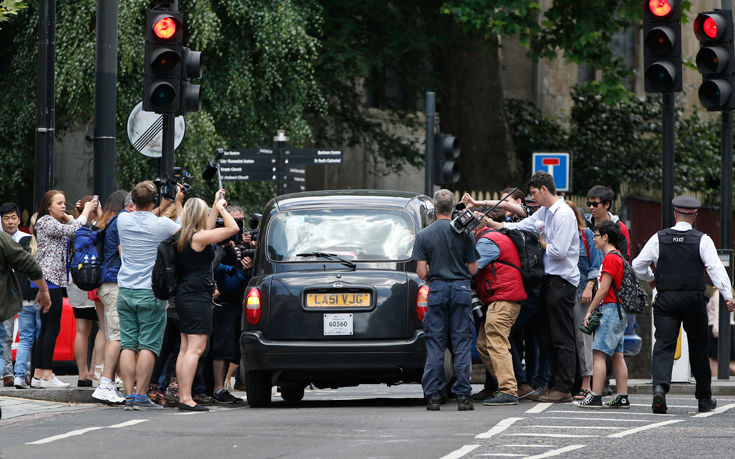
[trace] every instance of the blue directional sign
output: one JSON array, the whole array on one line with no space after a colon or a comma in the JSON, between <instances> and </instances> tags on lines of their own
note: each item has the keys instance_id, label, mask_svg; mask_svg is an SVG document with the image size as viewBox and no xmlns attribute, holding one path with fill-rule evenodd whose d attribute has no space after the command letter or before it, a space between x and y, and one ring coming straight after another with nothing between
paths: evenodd
<instances>
[{"instance_id":1,"label":"blue directional sign","mask_svg":"<svg viewBox=\"0 0 735 459\"><path fill-rule=\"evenodd\" d=\"M559 152L536 152L532 154L532 174L541 171L547 172L553 176L557 191L570 192L572 188L572 178L571 157L569 153Z\"/></svg>"}]
</instances>

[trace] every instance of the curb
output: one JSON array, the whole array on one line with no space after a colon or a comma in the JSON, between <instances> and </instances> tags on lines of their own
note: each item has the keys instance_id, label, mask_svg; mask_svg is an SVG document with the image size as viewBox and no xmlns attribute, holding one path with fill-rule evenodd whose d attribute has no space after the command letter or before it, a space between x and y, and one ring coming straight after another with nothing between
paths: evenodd
<instances>
[{"instance_id":1,"label":"curb","mask_svg":"<svg viewBox=\"0 0 735 459\"><path fill-rule=\"evenodd\" d=\"M4 397L19 398L34 400L39 400L63 403L101 403L92 397L93 389L76 388L68 389L17 389L13 388L0 388L0 396Z\"/></svg>"}]
</instances>

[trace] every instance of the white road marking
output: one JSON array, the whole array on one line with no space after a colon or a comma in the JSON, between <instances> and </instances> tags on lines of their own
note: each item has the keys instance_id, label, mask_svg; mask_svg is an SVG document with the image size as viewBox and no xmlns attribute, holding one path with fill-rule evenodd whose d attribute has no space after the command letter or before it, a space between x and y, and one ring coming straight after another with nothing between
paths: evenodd
<instances>
[{"instance_id":1,"label":"white road marking","mask_svg":"<svg viewBox=\"0 0 735 459\"><path fill-rule=\"evenodd\" d=\"M441 459L458 459L464 456L479 447L481 445L464 445L463 447L448 454L442 457Z\"/></svg>"},{"instance_id":2,"label":"white road marking","mask_svg":"<svg viewBox=\"0 0 735 459\"><path fill-rule=\"evenodd\" d=\"M644 413L626 410L624 409L585 409L581 408L576 410L551 410L546 413L560 413L571 414L571 413L588 415L586 414L599 414L600 412L604 412L607 414L616 414L632 416L636 416L640 415L645 416L657 416L655 417L668 416L672 417L676 415L670 414L666 414Z\"/></svg>"},{"instance_id":3,"label":"white road marking","mask_svg":"<svg viewBox=\"0 0 735 459\"><path fill-rule=\"evenodd\" d=\"M109 428L120 428L129 426L148 421L145 419L140 419L138 420L133 420L109 426L97 426L80 429L68 432L68 433L56 435L35 441L25 443L28 445L36 445L45 444L70 437L82 435L88 432Z\"/></svg>"},{"instance_id":4,"label":"white road marking","mask_svg":"<svg viewBox=\"0 0 735 459\"><path fill-rule=\"evenodd\" d=\"M698 408L698 406L696 405L672 405L667 403L667 407L670 408ZM651 403L645 404L637 404L631 403L630 406L635 406L646 407L650 408L651 407Z\"/></svg>"},{"instance_id":5,"label":"white road marking","mask_svg":"<svg viewBox=\"0 0 735 459\"><path fill-rule=\"evenodd\" d=\"M534 407L526 411L526 413L533 414L542 412L552 405L554 404L552 403L537 403Z\"/></svg>"},{"instance_id":6,"label":"white road marking","mask_svg":"<svg viewBox=\"0 0 735 459\"><path fill-rule=\"evenodd\" d=\"M535 419L553 419L557 420L561 419L572 420L588 421L590 420L599 421L622 422L650 422L647 420L631 419L609 418L596 418L582 417L560 416L551 416L547 417L538 417Z\"/></svg>"},{"instance_id":7,"label":"white road marking","mask_svg":"<svg viewBox=\"0 0 735 459\"><path fill-rule=\"evenodd\" d=\"M708 417L717 414L721 413L735 407L735 404L727 404L729 405L724 405L715 409L715 410L709 412L701 413L695 415L692 417Z\"/></svg>"},{"instance_id":8,"label":"white road marking","mask_svg":"<svg viewBox=\"0 0 735 459\"><path fill-rule=\"evenodd\" d=\"M660 427L680 422L683 422L683 420L671 420L667 421L664 421L652 424L649 424L631 429L620 432L615 433L608 436L610 438L619 438L636 433L643 431Z\"/></svg>"},{"instance_id":9,"label":"white road marking","mask_svg":"<svg viewBox=\"0 0 735 459\"><path fill-rule=\"evenodd\" d=\"M528 444L504 444L506 445L501 445L498 447L515 447L534 448L553 448L556 446L554 445L548 445Z\"/></svg>"},{"instance_id":10,"label":"white road marking","mask_svg":"<svg viewBox=\"0 0 735 459\"><path fill-rule=\"evenodd\" d=\"M480 454L477 456L484 457L488 457L492 456L499 457L523 457L527 456L525 454L513 453L486 453L484 454Z\"/></svg>"},{"instance_id":11,"label":"white road marking","mask_svg":"<svg viewBox=\"0 0 735 459\"><path fill-rule=\"evenodd\" d=\"M544 453L538 455L532 456L527 457L527 459L539 459L556 456L569 452L585 447L587 445L570 445L565 447L554 450L548 451Z\"/></svg>"},{"instance_id":12,"label":"white road marking","mask_svg":"<svg viewBox=\"0 0 735 459\"><path fill-rule=\"evenodd\" d=\"M531 428L535 427L540 428L548 428L571 429L601 429L599 430L606 429L625 429L625 427L609 426L580 426L558 425L524 425L518 427Z\"/></svg>"},{"instance_id":13,"label":"white road marking","mask_svg":"<svg viewBox=\"0 0 735 459\"><path fill-rule=\"evenodd\" d=\"M482 438L480 439L490 438L499 433L504 431L514 423L524 418L517 418L513 417L511 418L507 418L500 421L496 425L486 432L476 435L475 438Z\"/></svg>"},{"instance_id":14,"label":"white road marking","mask_svg":"<svg viewBox=\"0 0 735 459\"><path fill-rule=\"evenodd\" d=\"M508 434L502 434L505 436L528 436L541 437L564 438L586 438L599 437L599 435L583 434L564 434L542 433L512 433Z\"/></svg>"}]
</instances>

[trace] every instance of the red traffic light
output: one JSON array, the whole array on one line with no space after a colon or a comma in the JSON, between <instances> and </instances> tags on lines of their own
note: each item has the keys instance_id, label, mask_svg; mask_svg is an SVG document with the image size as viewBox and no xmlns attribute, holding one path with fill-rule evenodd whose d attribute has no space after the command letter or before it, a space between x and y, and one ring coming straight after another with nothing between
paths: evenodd
<instances>
[{"instance_id":1,"label":"red traffic light","mask_svg":"<svg viewBox=\"0 0 735 459\"><path fill-rule=\"evenodd\" d=\"M160 39L165 40L170 39L176 32L177 27L176 20L172 17L167 17L160 18L153 26L153 31L155 36Z\"/></svg>"},{"instance_id":2,"label":"red traffic light","mask_svg":"<svg viewBox=\"0 0 735 459\"><path fill-rule=\"evenodd\" d=\"M668 0L650 0L648 6L651 13L656 16L661 17L666 16L672 12L672 6Z\"/></svg>"},{"instance_id":3,"label":"red traffic light","mask_svg":"<svg viewBox=\"0 0 735 459\"><path fill-rule=\"evenodd\" d=\"M708 17L703 24L703 32L709 37L715 39L717 36L718 29L716 21L712 17Z\"/></svg>"},{"instance_id":4,"label":"red traffic light","mask_svg":"<svg viewBox=\"0 0 735 459\"><path fill-rule=\"evenodd\" d=\"M728 26L727 19L722 14L715 12L708 12L706 13L700 13L695 20L693 26L695 37L699 40L719 40L724 36L727 31Z\"/></svg>"}]
</instances>

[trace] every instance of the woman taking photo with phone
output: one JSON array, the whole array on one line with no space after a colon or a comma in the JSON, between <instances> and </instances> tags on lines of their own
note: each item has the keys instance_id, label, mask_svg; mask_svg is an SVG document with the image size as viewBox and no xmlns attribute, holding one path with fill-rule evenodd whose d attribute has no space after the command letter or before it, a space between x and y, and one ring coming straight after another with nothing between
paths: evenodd
<instances>
[{"instance_id":1,"label":"woman taking photo with phone","mask_svg":"<svg viewBox=\"0 0 735 459\"><path fill-rule=\"evenodd\" d=\"M56 378L52 370L52 363L56 340L59 334L61 317L65 292L69 279L67 262L69 238L87 221L90 213L98 207L98 200L90 200L84 206L81 215L76 220L70 215L66 214L66 199L64 193L58 190L50 190L44 194L38 209L38 215L34 231L38 245L35 258L42 269L43 276L49 286L51 305L47 311L41 311L41 328L32 352L32 359L34 371L31 387L44 388L61 388L70 386Z\"/></svg>"},{"instance_id":2,"label":"woman taking photo with phone","mask_svg":"<svg viewBox=\"0 0 735 459\"><path fill-rule=\"evenodd\" d=\"M180 349L176 364L176 371L179 387L179 410L188 411L208 411L208 409L196 403L192 397L192 385L199 359L206 347L208 337L212 330L212 300L215 286L213 276L212 264L214 257L213 244L223 241L237 233L240 229L233 217L225 210L224 189L218 192L208 216L206 203L198 198L191 198L184 204L177 246L177 270L180 276L180 281L176 292L175 307L178 314L181 337ZM224 227L214 228L218 214L223 218Z\"/></svg>"}]
</instances>

